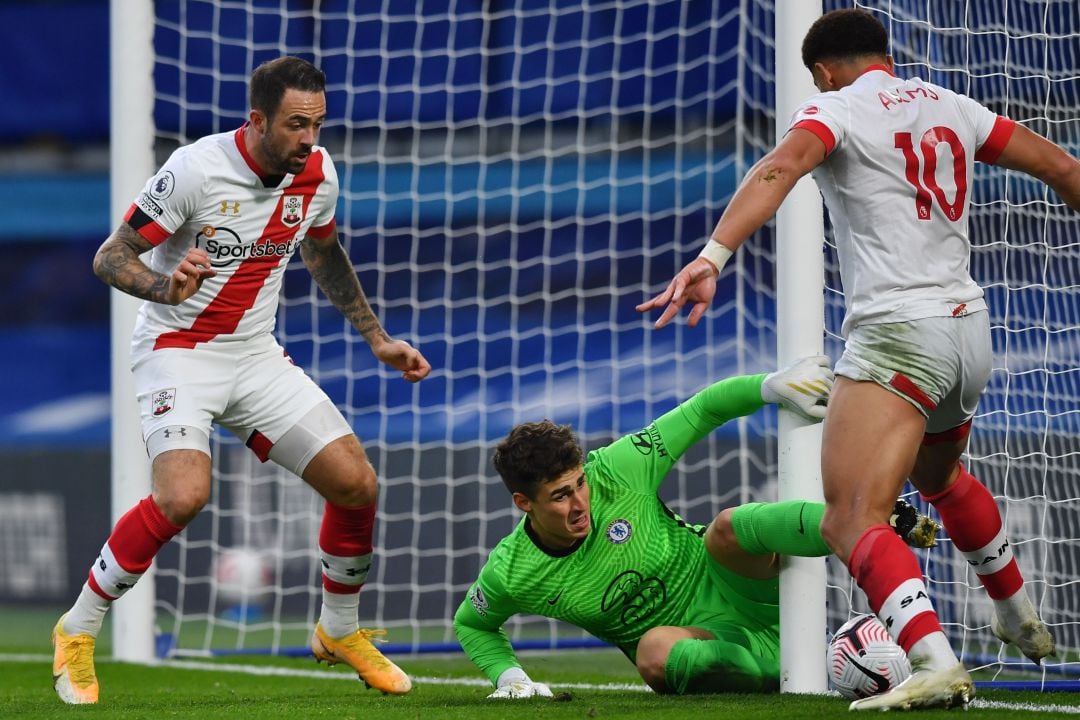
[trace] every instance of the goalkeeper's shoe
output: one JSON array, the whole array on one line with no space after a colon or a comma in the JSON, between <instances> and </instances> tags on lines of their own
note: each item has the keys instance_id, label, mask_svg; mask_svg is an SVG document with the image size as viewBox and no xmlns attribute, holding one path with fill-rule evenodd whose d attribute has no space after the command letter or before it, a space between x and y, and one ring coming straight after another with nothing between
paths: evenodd
<instances>
[{"instance_id":1,"label":"goalkeeper's shoe","mask_svg":"<svg viewBox=\"0 0 1080 720\"><path fill-rule=\"evenodd\" d=\"M943 526L927 516L920 514L914 506L902 499L898 499L889 520L889 524L905 543L914 548L931 548L937 545L936 535Z\"/></svg>"},{"instance_id":2,"label":"goalkeeper's shoe","mask_svg":"<svg viewBox=\"0 0 1080 720\"><path fill-rule=\"evenodd\" d=\"M397 666L375 648L371 639L385 634L385 630L374 630L360 629L344 637L335 639L328 636L319 623L312 636L311 645L312 651L317 661L333 665L343 662L353 668L368 687L374 688L388 694L401 695L408 693L412 686L410 678Z\"/></svg>"},{"instance_id":3,"label":"goalkeeper's shoe","mask_svg":"<svg viewBox=\"0 0 1080 720\"><path fill-rule=\"evenodd\" d=\"M904 681L888 692L854 701L849 706L849 710L857 711L870 710L879 711L958 707L966 709L968 703L975 694L975 689L969 673L960 662L945 670L917 669Z\"/></svg>"},{"instance_id":4,"label":"goalkeeper's shoe","mask_svg":"<svg viewBox=\"0 0 1080 720\"><path fill-rule=\"evenodd\" d=\"M1055 642L1044 623L1036 614L1018 621L1014 626L1006 627L1006 624L996 612L991 621L991 628L994 635L1004 642L1015 646L1027 657L1037 665L1041 665L1042 658L1055 654Z\"/></svg>"},{"instance_id":5,"label":"goalkeeper's shoe","mask_svg":"<svg viewBox=\"0 0 1080 720\"><path fill-rule=\"evenodd\" d=\"M65 613L56 624L52 633L52 641L54 648L53 673L54 688L61 700L68 704L94 704L98 702L99 688L94 665L95 638L87 634L69 635L63 631L63 622L67 614Z\"/></svg>"}]
</instances>

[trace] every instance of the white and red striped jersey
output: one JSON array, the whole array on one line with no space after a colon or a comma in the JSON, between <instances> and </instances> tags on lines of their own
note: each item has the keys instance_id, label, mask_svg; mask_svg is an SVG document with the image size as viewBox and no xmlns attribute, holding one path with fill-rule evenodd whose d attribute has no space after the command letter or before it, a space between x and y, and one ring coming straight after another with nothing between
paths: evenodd
<instances>
[{"instance_id":1,"label":"white and red striped jersey","mask_svg":"<svg viewBox=\"0 0 1080 720\"><path fill-rule=\"evenodd\" d=\"M790 127L813 131L825 144L828 156L812 173L828 207L837 246L846 305L843 335L859 324L893 322L929 317L956 315L986 308L983 293L969 273L968 212L975 160L994 163L1011 136L1015 123L994 113L972 99L918 79L900 80L883 65L874 65L847 88L810 97L795 113Z\"/></svg>"},{"instance_id":2,"label":"white and red striped jersey","mask_svg":"<svg viewBox=\"0 0 1080 720\"><path fill-rule=\"evenodd\" d=\"M271 344L284 268L306 235L323 239L334 231L339 181L332 161L323 147L314 147L301 173L267 177L246 151L242 129L208 136L175 151L156 175L150 179L125 216L125 221L153 245L149 265L155 271L170 275L192 245L206 250L217 275L207 280L196 294L177 306L145 301L139 311L133 338L134 356L162 348L192 348L262 340Z\"/></svg>"}]
</instances>

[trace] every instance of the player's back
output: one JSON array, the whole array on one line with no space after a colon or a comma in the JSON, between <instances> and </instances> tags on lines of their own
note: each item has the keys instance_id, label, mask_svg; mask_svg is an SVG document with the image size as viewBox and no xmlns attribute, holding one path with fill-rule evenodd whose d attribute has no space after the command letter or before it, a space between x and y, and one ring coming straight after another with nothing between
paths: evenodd
<instances>
[{"instance_id":1,"label":"player's back","mask_svg":"<svg viewBox=\"0 0 1080 720\"><path fill-rule=\"evenodd\" d=\"M896 77L883 66L873 66L848 87L812 97L796 113L792 126L815 132L825 144L829 155L813 174L829 209L838 251L847 309L843 334L859 323L892 322L983 309L982 292L969 273L968 219L974 160L994 160L1011 133L1012 124L968 98L917 79L905 80Z\"/></svg>"}]
</instances>

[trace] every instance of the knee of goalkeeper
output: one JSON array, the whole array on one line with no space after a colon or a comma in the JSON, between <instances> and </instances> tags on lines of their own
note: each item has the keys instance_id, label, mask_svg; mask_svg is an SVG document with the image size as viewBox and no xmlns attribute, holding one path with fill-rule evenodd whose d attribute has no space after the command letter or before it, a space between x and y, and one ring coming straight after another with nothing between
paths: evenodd
<instances>
[{"instance_id":1,"label":"knee of goalkeeper","mask_svg":"<svg viewBox=\"0 0 1080 720\"><path fill-rule=\"evenodd\" d=\"M834 378L829 358L823 355L800 358L783 369L767 375L762 383L761 390L762 400L767 403L778 404L811 421L819 421L825 417L828 398L833 386Z\"/></svg>"}]
</instances>

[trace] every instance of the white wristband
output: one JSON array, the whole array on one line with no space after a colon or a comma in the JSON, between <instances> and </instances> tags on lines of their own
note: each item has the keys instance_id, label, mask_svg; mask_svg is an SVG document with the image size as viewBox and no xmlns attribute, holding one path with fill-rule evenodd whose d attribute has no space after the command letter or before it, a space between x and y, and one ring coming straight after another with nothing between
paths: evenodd
<instances>
[{"instance_id":1,"label":"white wristband","mask_svg":"<svg viewBox=\"0 0 1080 720\"><path fill-rule=\"evenodd\" d=\"M733 253L730 249L711 239L709 239L704 247L701 251L698 256L704 258L716 267L718 273L722 270L727 261L732 257Z\"/></svg>"}]
</instances>

